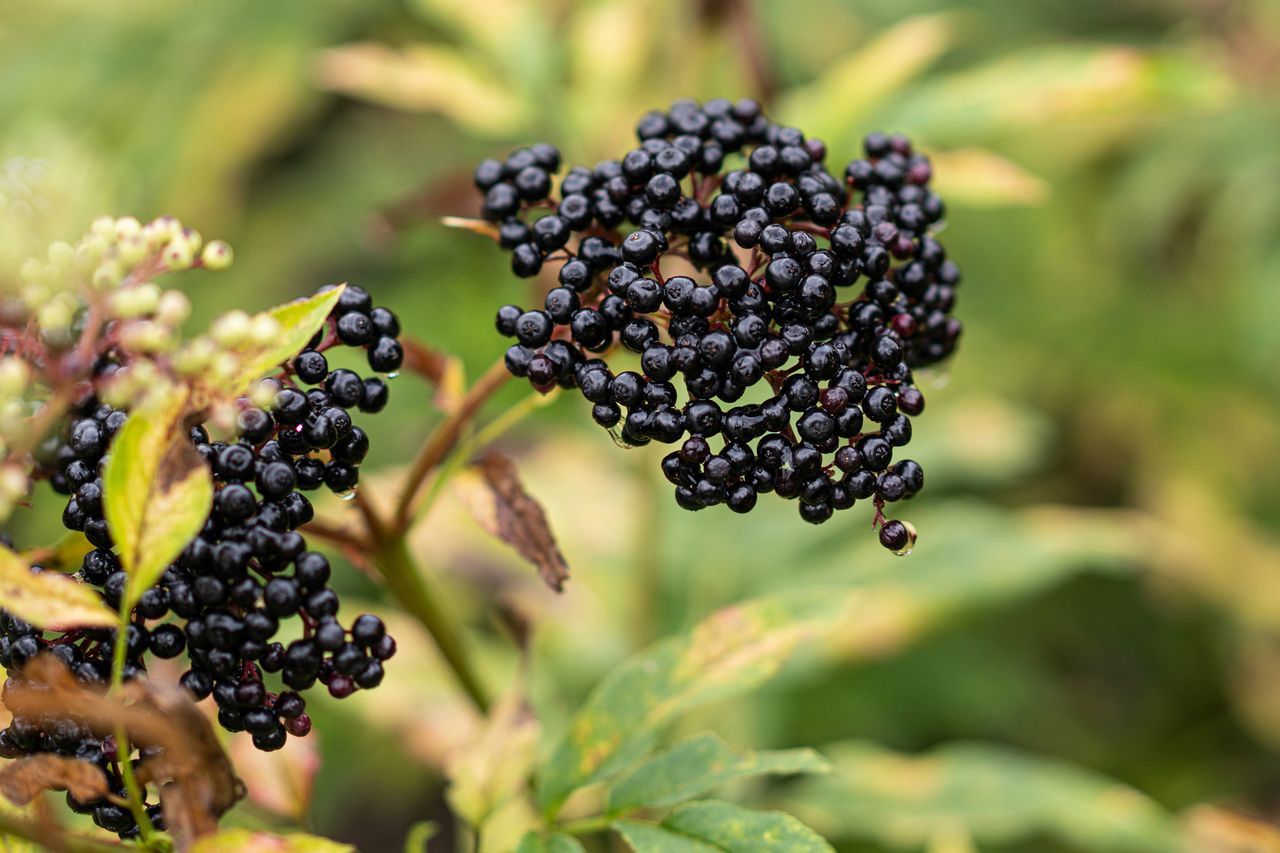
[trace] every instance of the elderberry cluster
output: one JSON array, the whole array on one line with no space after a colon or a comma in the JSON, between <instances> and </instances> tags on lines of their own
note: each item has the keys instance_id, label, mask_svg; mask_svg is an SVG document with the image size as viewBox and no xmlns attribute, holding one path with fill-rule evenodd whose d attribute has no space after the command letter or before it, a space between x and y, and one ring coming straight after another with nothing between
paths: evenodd
<instances>
[{"instance_id":1,"label":"elderberry cluster","mask_svg":"<svg viewBox=\"0 0 1280 853\"><path fill-rule=\"evenodd\" d=\"M495 320L499 333L516 340L506 353L507 368L539 390L576 387L593 406L593 418L629 446L657 442L679 446L661 464L680 505L692 511L723 503L737 513L751 510L762 492L798 500L801 517L818 524L860 500L873 499L882 544L897 552L910 548L916 535L908 523L884 520L884 505L914 496L924 485L921 465L894 455L911 440L912 419L925 408L913 371L943 361L954 351L962 326L950 315L961 273L931 232L942 222L944 203L929 187L931 165L904 136L875 133L865 138L865 157L851 161L839 178L827 171L825 143L769 121L754 100L683 101L642 117L636 128L639 145L620 159L568 170L552 194L561 158L554 147L541 143L478 166L474 182L484 194L482 216L495 224L499 244L510 251L514 274L529 278L556 262L557 285L546 292L542 308L501 307ZM639 358L632 367L603 360L619 344Z\"/></svg>"},{"instance_id":2,"label":"elderberry cluster","mask_svg":"<svg viewBox=\"0 0 1280 853\"><path fill-rule=\"evenodd\" d=\"M336 699L378 686L397 645L378 616L359 614L347 628L338 620L339 598L329 585L331 565L299 532L315 515L306 493L323 487L344 496L356 487L369 444L368 434L353 422L352 412L377 413L389 400L386 380L328 366L328 355L338 346L363 348L374 372L395 373L403 361L398 319L360 287L348 285L323 329L273 382L273 402L265 409L243 399L231 438L214 441L203 424L191 427L190 440L211 471L216 488L212 513L201 532L138 601L125 637L125 680L144 675L147 655L170 660L186 653L190 666L179 681L197 700L214 697L219 724L228 731L248 731L259 750L278 750L290 735L305 736L312 727L302 692L320 681ZM103 478L111 441L128 415L99 401L91 388L73 409L64 429L39 448L37 474L68 499L62 517L66 528L82 532L93 548L83 559L78 578L99 589L108 606L118 610L127 582L103 514ZM108 628L46 633L0 610L0 661L10 677L5 687L21 685L23 666L42 651L57 656L83 685L104 687L110 680L117 631ZM0 758L50 752L82 759L101 767L113 791L122 790L113 734L94 731L72 714L48 719L15 718L0 734ZM68 802L103 827L129 838L139 831L131 813L110 802L78 803L68 794ZM295 617L302 622L301 639L277 640L283 622ZM95 367L95 377L107 377L119 366L110 352ZM282 688L269 687L268 675L278 675Z\"/></svg>"}]
</instances>

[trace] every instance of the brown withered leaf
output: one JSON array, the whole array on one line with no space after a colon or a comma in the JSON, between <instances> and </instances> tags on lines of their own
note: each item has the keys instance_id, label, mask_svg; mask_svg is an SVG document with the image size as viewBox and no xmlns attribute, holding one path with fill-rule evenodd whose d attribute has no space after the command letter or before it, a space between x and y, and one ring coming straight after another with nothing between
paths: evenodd
<instances>
[{"instance_id":1,"label":"brown withered leaf","mask_svg":"<svg viewBox=\"0 0 1280 853\"><path fill-rule=\"evenodd\" d=\"M65 713L70 706L93 730L110 731L123 724L133 746L149 752L138 766L139 782L159 784L160 798L168 827L181 849L186 849L199 837L217 832L217 819L244 796L245 790L211 727L183 688L140 679L125 684L118 699L83 689L59 660L44 654L28 664L23 675L37 686L7 691L5 704L16 713L33 715Z\"/></svg>"},{"instance_id":2,"label":"brown withered leaf","mask_svg":"<svg viewBox=\"0 0 1280 853\"><path fill-rule=\"evenodd\" d=\"M97 766L81 760L45 753L19 759L0 770L0 792L13 804L23 806L31 802L41 793L48 790L70 791L77 800L86 801L96 800L108 794L109 788L105 775Z\"/></svg>"},{"instance_id":3,"label":"brown withered leaf","mask_svg":"<svg viewBox=\"0 0 1280 853\"><path fill-rule=\"evenodd\" d=\"M525 491L514 462L504 454L490 451L471 463L470 471L455 478L455 485L468 509L487 531L511 545L523 557L535 565L543 581L556 592L561 592L569 574L566 562L560 551L541 505Z\"/></svg>"},{"instance_id":4,"label":"brown withered leaf","mask_svg":"<svg viewBox=\"0 0 1280 853\"><path fill-rule=\"evenodd\" d=\"M417 340L402 337L401 342L404 352L404 368L428 381L434 388L433 404L444 413L454 412L465 393L465 376L461 361L457 358L430 347Z\"/></svg>"}]
</instances>

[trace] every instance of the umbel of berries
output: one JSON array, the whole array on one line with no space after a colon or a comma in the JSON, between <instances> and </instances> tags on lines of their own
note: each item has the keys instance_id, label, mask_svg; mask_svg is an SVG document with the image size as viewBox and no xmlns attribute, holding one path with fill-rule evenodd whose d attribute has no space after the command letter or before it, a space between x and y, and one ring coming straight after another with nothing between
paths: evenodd
<instances>
[{"instance_id":1,"label":"umbel of berries","mask_svg":"<svg viewBox=\"0 0 1280 853\"><path fill-rule=\"evenodd\" d=\"M638 120L638 145L621 158L563 172L556 148L540 143L479 165L474 180L484 197L482 209L518 276L556 278L538 306L504 305L496 314L497 331L514 340L505 354L507 368L539 389L576 388L592 407L592 418L628 446L657 442L673 447L661 464L679 505L693 511L722 504L745 513L767 492L797 503L801 517L816 525L861 501L872 501L881 543L897 553L910 550L916 535L908 523L885 519L885 505L917 495L923 485L923 468L901 454L925 405L914 371L944 361L956 347L962 325L951 315L961 274L934 234L944 215L944 203L930 188L931 163L903 136L874 133L865 138L863 155L832 175L824 142L768 120L754 100L681 101Z\"/></svg>"},{"instance_id":2,"label":"umbel of berries","mask_svg":"<svg viewBox=\"0 0 1280 853\"><path fill-rule=\"evenodd\" d=\"M403 359L397 317L358 286L347 285L323 327L304 350L267 382L268 394L241 399L232 434L214 441L203 424L190 428L189 438L211 471L215 488L212 511L203 529L137 602L125 638L109 628L59 633L39 630L0 609L0 663L14 684L22 684L24 666L39 653L52 653L87 687L107 689L116 642L126 642L124 680L145 676L149 659L187 659L180 682L197 700L214 699L219 725L232 732L248 731L257 749L274 750L311 730L304 693L320 682L336 699L379 686L397 645L379 618L369 613L343 618L326 556L309 548L303 532L315 513L307 495L323 488L344 496L354 490L371 440L356 420L383 410L388 400L388 383L378 375L397 372ZM38 448L36 474L67 499L62 517L65 527L83 533L93 549L85 555L77 577L100 591L109 607L118 610L127 582L103 514L103 474L112 440L130 415L101 401L91 381L60 431ZM124 792L113 735L92 731L76 719L15 717L0 733L0 759L48 752L80 759L102 769L113 792ZM126 839L140 832L130 811L109 800L82 803L68 796L70 806ZM369 372L330 367L329 359L344 347L361 350ZM94 367L94 379L111 376L120 362L109 352ZM154 824L164 826L158 807L147 807Z\"/></svg>"}]
</instances>

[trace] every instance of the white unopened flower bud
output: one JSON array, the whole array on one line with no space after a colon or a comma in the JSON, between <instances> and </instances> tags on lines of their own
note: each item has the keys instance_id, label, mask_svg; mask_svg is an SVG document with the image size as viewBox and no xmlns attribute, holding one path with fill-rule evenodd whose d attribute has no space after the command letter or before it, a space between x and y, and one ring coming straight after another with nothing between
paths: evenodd
<instances>
[{"instance_id":1,"label":"white unopened flower bud","mask_svg":"<svg viewBox=\"0 0 1280 853\"><path fill-rule=\"evenodd\" d=\"M233 252L231 248L225 241L215 240L205 246L201 254L201 263L204 268L213 271L219 271L227 268L233 263Z\"/></svg>"},{"instance_id":2,"label":"white unopened flower bud","mask_svg":"<svg viewBox=\"0 0 1280 853\"><path fill-rule=\"evenodd\" d=\"M168 290L161 295L156 311L156 320L172 328L180 326L190 315L192 306L188 297L180 291Z\"/></svg>"},{"instance_id":3,"label":"white unopened flower bud","mask_svg":"<svg viewBox=\"0 0 1280 853\"><path fill-rule=\"evenodd\" d=\"M30 377L30 371L28 365L23 360L13 357L0 358L0 396L15 398L20 397L24 392Z\"/></svg>"},{"instance_id":4,"label":"white unopened flower bud","mask_svg":"<svg viewBox=\"0 0 1280 853\"><path fill-rule=\"evenodd\" d=\"M177 238L170 241L163 251L162 258L168 270L184 270L190 268L194 260L194 253L190 244L185 239Z\"/></svg>"},{"instance_id":5,"label":"white unopened flower bud","mask_svg":"<svg viewBox=\"0 0 1280 853\"><path fill-rule=\"evenodd\" d=\"M118 240L122 240L140 234L142 230L142 225L135 217L121 217L115 221L115 235Z\"/></svg>"},{"instance_id":6,"label":"white unopened flower bud","mask_svg":"<svg viewBox=\"0 0 1280 853\"><path fill-rule=\"evenodd\" d=\"M251 392L250 399L254 406L265 409L269 409L274 405L276 398L280 392L282 387L279 381L274 379L264 379L255 384Z\"/></svg>"},{"instance_id":7,"label":"white unopened flower bud","mask_svg":"<svg viewBox=\"0 0 1280 853\"><path fill-rule=\"evenodd\" d=\"M71 266L75 256L75 251L71 245L63 241L56 241L49 246L48 251L48 258L51 264L57 267L63 268L67 268Z\"/></svg>"},{"instance_id":8,"label":"white unopened flower bud","mask_svg":"<svg viewBox=\"0 0 1280 853\"><path fill-rule=\"evenodd\" d=\"M282 332L281 325L277 319L267 314L262 314L254 317L250 334L251 340L259 346L268 346L277 340Z\"/></svg>"},{"instance_id":9,"label":"white unopened flower bud","mask_svg":"<svg viewBox=\"0 0 1280 853\"><path fill-rule=\"evenodd\" d=\"M223 315L214 322L211 334L214 341L220 346L228 349L239 347L249 338L252 332L252 318L245 312L236 310Z\"/></svg>"},{"instance_id":10,"label":"white unopened flower bud","mask_svg":"<svg viewBox=\"0 0 1280 853\"><path fill-rule=\"evenodd\" d=\"M102 290L107 290L117 287L124 278L124 272L120 264L116 260L108 259L101 262L94 271L92 278L92 284L95 289Z\"/></svg>"}]
</instances>

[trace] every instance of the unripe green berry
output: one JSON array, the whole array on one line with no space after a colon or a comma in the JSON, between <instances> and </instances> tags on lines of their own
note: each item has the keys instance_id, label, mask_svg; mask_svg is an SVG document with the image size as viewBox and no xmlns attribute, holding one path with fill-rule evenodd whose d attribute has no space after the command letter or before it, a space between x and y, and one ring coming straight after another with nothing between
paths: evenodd
<instances>
[{"instance_id":1,"label":"unripe green berry","mask_svg":"<svg viewBox=\"0 0 1280 853\"><path fill-rule=\"evenodd\" d=\"M203 267L212 271L220 271L229 267L233 261L233 252L231 248L225 241L215 240L205 246L201 254L201 262Z\"/></svg>"}]
</instances>

